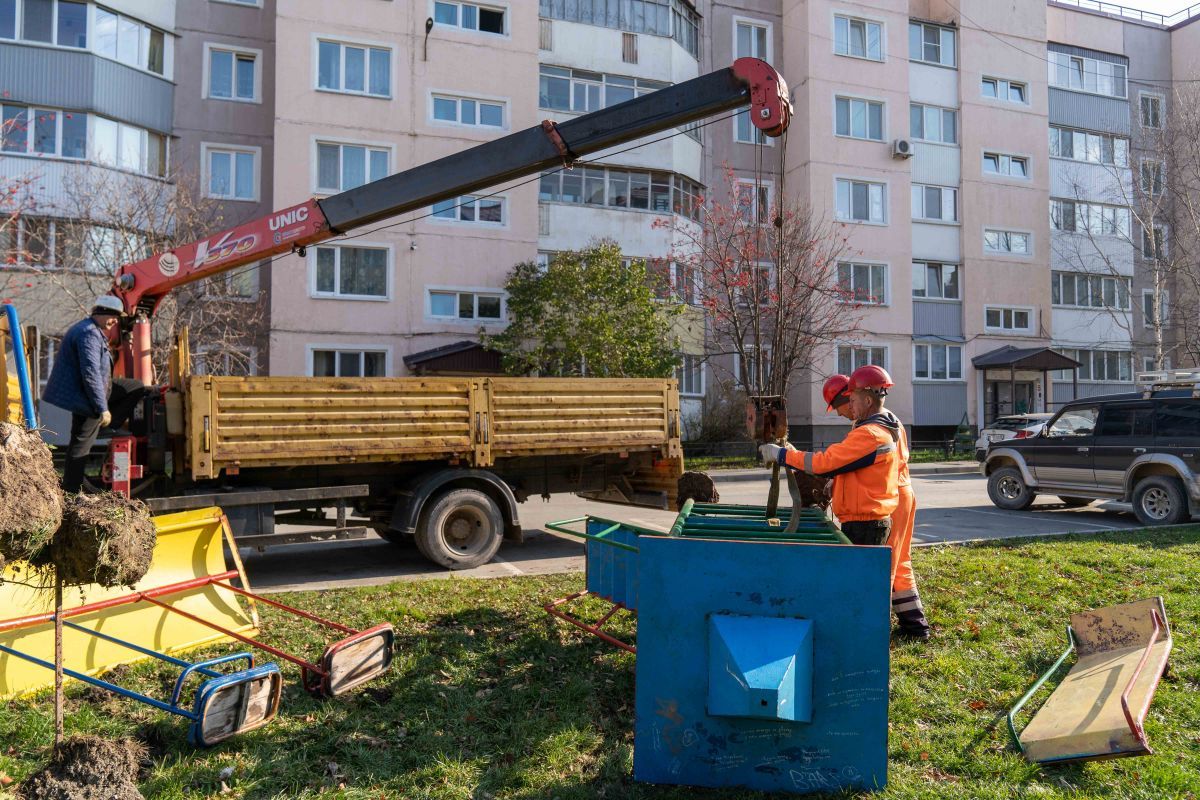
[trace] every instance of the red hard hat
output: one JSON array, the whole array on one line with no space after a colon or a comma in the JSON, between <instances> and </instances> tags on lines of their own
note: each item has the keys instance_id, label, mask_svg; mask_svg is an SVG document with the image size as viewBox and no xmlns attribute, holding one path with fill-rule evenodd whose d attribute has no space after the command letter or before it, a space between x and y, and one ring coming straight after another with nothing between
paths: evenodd
<instances>
[{"instance_id":1,"label":"red hard hat","mask_svg":"<svg viewBox=\"0 0 1200 800\"><path fill-rule=\"evenodd\" d=\"M835 408L835 401L841 400L843 402L848 399L847 391L850 381L846 375L840 374L835 374L827 379L823 386L822 392L824 400L826 401L828 410L831 411Z\"/></svg>"},{"instance_id":2,"label":"red hard hat","mask_svg":"<svg viewBox=\"0 0 1200 800\"><path fill-rule=\"evenodd\" d=\"M849 391L868 390L880 395L886 395L889 388L893 387L894 383L886 370L876 365L869 364L855 370L851 375L849 381Z\"/></svg>"}]
</instances>

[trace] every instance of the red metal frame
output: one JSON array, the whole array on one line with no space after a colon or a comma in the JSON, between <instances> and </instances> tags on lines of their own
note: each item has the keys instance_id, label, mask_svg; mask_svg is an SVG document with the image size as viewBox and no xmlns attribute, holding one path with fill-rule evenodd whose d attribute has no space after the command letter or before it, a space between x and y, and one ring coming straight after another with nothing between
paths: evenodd
<instances>
[{"instance_id":1,"label":"red metal frame","mask_svg":"<svg viewBox=\"0 0 1200 800\"><path fill-rule=\"evenodd\" d=\"M1162 622L1158 611L1152 609L1151 614L1154 627L1151 637L1141 658L1121 696L1121 704L1124 715L1132 733L1148 753L1152 753L1147 741L1142 723L1149 710L1149 706L1161 676L1156 676L1152 690L1147 695L1146 699L1136 717L1132 714L1129 704L1129 695L1145 666L1161 632Z\"/></svg>"},{"instance_id":2,"label":"red metal frame","mask_svg":"<svg viewBox=\"0 0 1200 800\"><path fill-rule=\"evenodd\" d=\"M636 654L636 646L627 643L618 639L602 630L603 625L620 610L627 610L623 603L615 603L609 611L595 623L589 623L559 608L590 594L589 590L584 590L553 601L543 606L546 612L575 626L591 634L612 645L628 652Z\"/></svg>"}]
</instances>

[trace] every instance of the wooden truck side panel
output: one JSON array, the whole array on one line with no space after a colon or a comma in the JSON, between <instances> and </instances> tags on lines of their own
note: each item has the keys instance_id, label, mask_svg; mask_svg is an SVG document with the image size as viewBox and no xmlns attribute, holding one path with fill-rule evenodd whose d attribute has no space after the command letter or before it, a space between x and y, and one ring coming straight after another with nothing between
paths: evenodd
<instances>
[{"instance_id":1,"label":"wooden truck side panel","mask_svg":"<svg viewBox=\"0 0 1200 800\"><path fill-rule=\"evenodd\" d=\"M667 458L679 458L679 405L676 381L661 379L411 378L321 378L192 376L187 380L186 403L188 469L193 479L215 478L224 470L328 464L448 460L475 467L489 467L498 458L520 456L655 451Z\"/></svg>"}]
</instances>

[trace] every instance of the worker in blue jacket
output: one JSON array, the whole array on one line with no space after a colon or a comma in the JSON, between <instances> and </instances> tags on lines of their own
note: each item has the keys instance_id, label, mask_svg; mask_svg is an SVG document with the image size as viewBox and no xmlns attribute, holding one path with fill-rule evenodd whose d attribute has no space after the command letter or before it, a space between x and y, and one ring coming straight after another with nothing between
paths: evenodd
<instances>
[{"instance_id":1,"label":"worker in blue jacket","mask_svg":"<svg viewBox=\"0 0 1200 800\"><path fill-rule=\"evenodd\" d=\"M82 489L86 461L102 427L119 427L127 421L146 392L145 386L137 380L112 378L113 364L110 342L117 341L119 321L125 316L122 300L105 294L97 298L90 316L73 325L64 336L43 395L44 401L72 412L72 424L63 481L64 492L78 492Z\"/></svg>"}]
</instances>

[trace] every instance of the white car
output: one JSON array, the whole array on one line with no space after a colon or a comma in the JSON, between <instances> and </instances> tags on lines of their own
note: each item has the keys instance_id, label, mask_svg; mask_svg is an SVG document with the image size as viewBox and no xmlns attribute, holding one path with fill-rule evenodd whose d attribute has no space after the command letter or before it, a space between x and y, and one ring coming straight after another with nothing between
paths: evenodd
<instances>
[{"instance_id":1,"label":"white car","mask_svg":"<svg viewBox=\"0 0 1200 800\"><path fill-rule=\"evenodd\" d=\"M981 431L975 446L977 460L982 462L986 457L988 447L991 443L1016 438L1024 438L1035 436L1054 415L1050 413L1029 413L1000 416Z\"/></svg>"}]
</instances>

